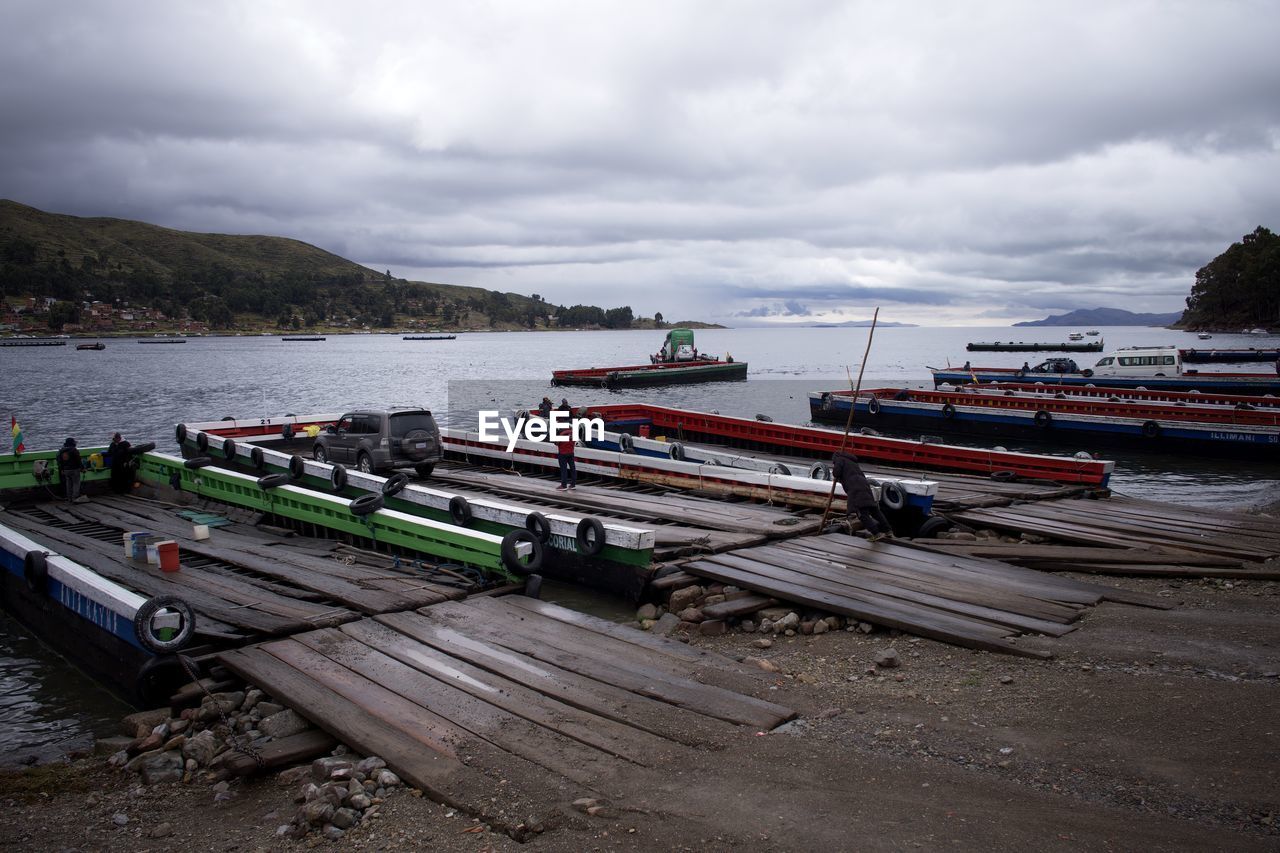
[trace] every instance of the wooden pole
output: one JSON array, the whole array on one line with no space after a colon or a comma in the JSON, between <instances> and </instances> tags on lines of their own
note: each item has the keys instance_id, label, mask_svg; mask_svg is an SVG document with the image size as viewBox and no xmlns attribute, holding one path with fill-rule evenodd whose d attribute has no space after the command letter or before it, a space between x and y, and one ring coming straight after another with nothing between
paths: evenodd
<instances>
[{"instance_id":1,"label":"wooden pole","mask_svg":"<svg viewBox=\"0 0 1280 853\"><path fill-rule=\"evenodd\" d=\"M840 453L845 450L851 429L857 398L859 393L877 322L879 310L877 306L873 314L872 324L869 329L868 338L856 385L852 381L852 377L850 376L852 393L850 409L840 447ZM823 529L826 525L829 517L834 497L836 481L833 473L831 485L819 530Z\"/></svg>"}]
</instances>

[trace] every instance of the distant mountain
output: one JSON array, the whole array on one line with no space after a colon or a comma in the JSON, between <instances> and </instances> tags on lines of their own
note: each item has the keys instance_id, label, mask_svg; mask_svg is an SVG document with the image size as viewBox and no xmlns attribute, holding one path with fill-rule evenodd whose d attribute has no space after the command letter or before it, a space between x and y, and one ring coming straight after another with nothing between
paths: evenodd
<instances>
[{"instance_id":1,"label":"distant mountain","mask_svg":"<svg viewBox=\"0 0 1280 853\"><path fill-rule=\"evenodd\" d=\"M856 328L871 327L872 320L852 320L839 323L830 323L812 324L810 328ZM875 324L878 328L889 327L917 327L917 324L879 321Z\"/></svg>"},{"instance_id":2,"label":"distant mountain","mask_svg":"<svg viewBox=\"0 0 1280 853\"><path fill-rule=\"evenodd\" d=\"M1052 315L1043 320L1020 322L1011 324L1016 327L1068 326L1080 327L1115 326L1166 326L1177 322L1182 317L1182 312L1162 313L1135 313L1123 309L1103 308L1099 307L1094 309L1081 309L1060 315Z\"/></svg>"}]
</instances>

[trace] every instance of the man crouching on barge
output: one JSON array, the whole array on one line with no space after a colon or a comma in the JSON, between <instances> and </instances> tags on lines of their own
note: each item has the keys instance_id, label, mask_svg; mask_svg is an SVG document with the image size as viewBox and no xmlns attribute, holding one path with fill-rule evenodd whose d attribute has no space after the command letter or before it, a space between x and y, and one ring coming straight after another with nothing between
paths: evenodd
<instances>
[{"instance_id":1,"label":"man crouching on barge","mask_svg":"<svg viewBox=\"0 0 1280 853\"><path fill-rule=\"evenodd\" d=\"M877 541L893 535L891 525L881 510L874 496L870 484L861 470L855 455L840 450L833 455L833 477L844 489L846 496L846 515L851 525L855 513L863 527L870 535L870 541Z\"/></svg>"}]
</instances>

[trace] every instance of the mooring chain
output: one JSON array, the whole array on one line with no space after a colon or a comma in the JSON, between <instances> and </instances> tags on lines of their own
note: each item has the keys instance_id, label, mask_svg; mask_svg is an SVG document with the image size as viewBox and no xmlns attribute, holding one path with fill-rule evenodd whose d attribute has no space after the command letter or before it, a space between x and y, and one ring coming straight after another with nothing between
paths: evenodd
<instances>
[{"instance_id":1,"label":"mooring chain","mask_svg":"<svg viewBox=\"0 0 1280 853\"><path fill-rule=\"evenodd\" d=\"M192 681L204 692L205 696L213 700L213 704L229 734L228 743L231 749L251 757L255 762L260 770L266 769L266 761L261 752L248 741L242 746L239 742L244 735L236 732L220 702L214 697L192 669L189 661L185 656L178 654L178 660Z\"/></svg>"}]
</instances>

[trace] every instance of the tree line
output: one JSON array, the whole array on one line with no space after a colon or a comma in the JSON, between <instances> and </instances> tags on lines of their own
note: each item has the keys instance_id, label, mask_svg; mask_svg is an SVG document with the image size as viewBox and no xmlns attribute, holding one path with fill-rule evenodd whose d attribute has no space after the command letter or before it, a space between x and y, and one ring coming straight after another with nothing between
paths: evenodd
<instances>
[{"instance_id":1,"label":"tree line","mask_svg":"<svg viewBox=\"0 0 1280 853\"><path fill-rule=\"evenodd\" d=\"M561 306L548 303L537 293L529 297L477 289L473 295L453 295L431 285L368 272L352 264L351 271L332 273L289 271L281 273L234 269L222 264L193 265L167 273L131 267L105 253L87 253L73 264L62 251L44 258L37 244L17 235L0 241L0 297L53 298L56 302L49 315L51 329L79 321L79 304L94 301L116 306L146 306L174 319L188 318L206 323L212 329L234 329L247 314L285 330L348 324L391 329L405 320L445 327L601 328L629 329L635 318L629 306L608 309L585 305Z\"/></svg>"},{"instance_id":2,"label":"tree line","mask_svg":"<svg viewBox=\"0 0 1280 853\"><path fill-rule=\"evenodd\" d=\"M1260 226L1198 270L1181 323L1184 327L1194 329L1222 329L1259 326L1268 327L1280 325L1280 237L1266 228Z\"/></svg>"}]
</instances>

